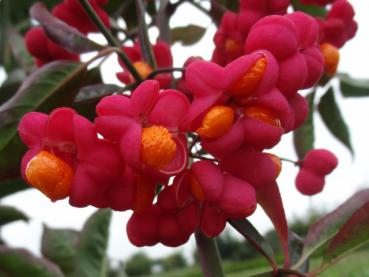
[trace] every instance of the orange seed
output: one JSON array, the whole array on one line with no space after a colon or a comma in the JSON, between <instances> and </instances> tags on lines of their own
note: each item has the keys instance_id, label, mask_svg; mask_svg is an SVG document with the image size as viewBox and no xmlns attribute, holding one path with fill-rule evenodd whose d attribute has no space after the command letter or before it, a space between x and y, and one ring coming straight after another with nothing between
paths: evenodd
<instances>
[{"instance_id":1,"label":"orange seed","mask_svg":"<svg viewBox=\"0 0 369 277\"><path fill-rule=\"evenodd\" d=\"M233 95L238 96L248 96L252 94L258 86L260 83L262 79L267 65L267 61L265 57L258 59L258 61L249 69L248 69L246 73L228 89L228 92Z\"/></svg>"},{"instance_id":2,"label":"orange seed","mask_svg":"<svg viewBox=\"0 0 369 277\"><path fill-rule=\"evenodd\" d=\"M251 104L253 105L248 105L244 108L244 112L246 116L273 126L281 128L281 123L280 119L276 116L273 110L265 106L258 104Z\"/></svg>"},{"instance_id":3,"label":"orange seed","mask_svg":"<svg viewBox=\"0 0 369 277\"><path fill-rule=\"evenodd\" d=\"M71 166L58 157L47 151L42 151L39 153L28 162L26 169L26 176L30 184L34 187L39 190L43 193L53 201L59 200L65 198L69 195L70 190L74 173Z\"/></svg>"},{"instance_id":4,"label":"orange seed","mask_svg":"<svg viewBox=\"0 0 369 277\"><path fill-rule=\"evenodd\" d=\"M282 163L279 157L271 153L266 153L271 159L275 167L276 177L276 179L279 175L282 169Z\"/></svg>"},{"instance_id":5,"label":"orange seed","mask_svg":"<svg viewBox=\"0 0 369 277\"><path fill-rule=\"evenodd\" d=\"M323 43L320 45L320 49L323 55L325 67L325 72L329 75L335 75L338 66L339 60L339 51L336 47L329 43Z\"/></svg>"},{"instance_id":6,"label":"orange seed","mask_svg":"<svg viewBox=\"0 0 369 277\"><path fill-rule=\"evenodd\" d=\"M133 65L138 72L140 76L145 80L152 71L152 67L151 69L150 65L145 62L141 61L140 61L133 63Z\"/></svg>"},{"instance_id":7,"label":"orange seed","mask_svg":"<svg viewBox=\"0 0 369 277\"><path fill-rule=\"evenodd\" d=\"M142 129L141 148L140 154L142 162L155 168L161 169L171 162L175 155L177 146L170 133L169 130L162 126L157 126L155 125L150 127L144 128Z\"/></svg>"},{"instance_id":8,"label":"orange seed","mask_svg":"<svg viewBox=\"0 0 369 277\"><path fill-rule=\"evenodd\" d=\"M191 174L190 181L190 185L191 191L195 198L200 202L204 202L205 200L205 195L203 190L200 184L196 178L193 174Z\"/></svg>"},{"instance_id":9,"label":"orange seed","mask_svg":"<svg viewBox=\"0 0 369 277\"><path fill-rule=\"evenodd\" d=\"M222 136L232 127L234 120L234 113L233 109L227 106L220 105L216 105L209 110L206 114L202 122L202 125L196 131L201 137L210 138L215 139L213 138L218 138Z\"/></svg>"}]
</instances>

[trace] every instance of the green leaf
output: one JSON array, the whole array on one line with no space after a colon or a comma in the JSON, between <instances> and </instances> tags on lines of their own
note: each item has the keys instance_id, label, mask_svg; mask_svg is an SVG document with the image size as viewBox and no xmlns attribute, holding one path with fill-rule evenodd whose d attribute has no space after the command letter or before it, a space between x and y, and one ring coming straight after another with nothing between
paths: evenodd
<instances>
[{"instance_id":1,"label":"green leaf","mask_svg":"<svg viewBox=\"0 0 369 277\"><path fill-rule=\"evenodd\" d=\"M96 212L88 219L83 228L80 239L78 243L78 247L76 261L76 268L73 276L78 277L99 277L104 275L106 268L106 254L109 235L109 226L112 212L108 209L101 209Z\"/></svg>"},{"instance_id":2,"label":"green leaf","mask_svg":"<svg viewBox=\"0 0 369 277\"><path fill-rule=\"evenodd\" d=\"M43 236L42 234L41 251L43 256L49 259L60 267L66 276L70 276L74 271L75 264L77 251L76 248L79 236L79 232L69 229L55 229L44 226Z\"/></svg>"},{"instance_id":3,"label":"green leaf","mask_svg":"<svg viewBox=\"0 0 369 277\"><path fill-rule=\"evenodd\" d=\"M271 263L272 267L277 267L277 264L274 257L274 252L272 247L271 246L250 222L246 219L242 220L228 220L229 224L247 239L248 242Z\"/></svg>"},{"instance_id":4,"label":"green leaf","mask_svg":"<svg viewBox=\"0 0 369 277\"><path fill-rule=\"evenodd\" d=\"M73 53L81 54L87 52L96 51L104 49L104 46L98 44L90 40L76 29L66 24L66 23L50 14L46 7L43 3L39 2L33 5L30 10L30 14L32 18L36 20L41 24L49 38L62 47Z\"/></svg>"},{"instance_id":5,"label":"green leaf","mask_svg":"<svg viewBox=\"0 0 369 277\"><path fill-rule=\"evenodd\" d=\"M340 88L343 96L346 97L365 97L369 96L369 79L355 79L351 77L347 74L340 74L336 75L338 76L340 83Z\"/></svg>"},{"instance_id":6,"label":"green leaf","mask_svg":"<svg viewBox=\"0 0 369 277\"><path fill-rule=\"evenodd\" d=\"M293 133L293 139L295 151L299 159L303 159L308 151L314 148L314 142L315 138L314 131L314 107L315 91L305 96L308 103L309 108L309 112L304 124L297 129Z\"/></svg>"},{"instance_id":7,"label":"green leaf","mask_svg":"<svg viewBox=\"0 0 369 277\"><path fill-rule=\"evenodd\" d=\"M19 69L16 70L9 73L7 79L5 80L0 88L0 105L5 102L16 93L22 82L25 78L25 74L24 74L23 70Z\"/></svg>"},{"instance_id":8,"label":"green leaf","mask_svg":"<svg viewBox=\"0 0 369 277\"><path fill-rule=\"evenodd\" d=\"M176 27L171 30L171 38L172 42L180 42L184 45L186 46L194 44L200 40L202 38L206 31L206 29L200 26L199 26L191 24L189 25L180 27Z\"/></svg>"},{"instance_id":9,"label":"green leaf","mask_svg":"<svg viewBox=\"0 0 369 277\"><path fill-rule=\"evenodd\" d=\"M368 202L354 212L350 219L345 223L336 235L332 240L328 246L326 251L323 257L323 261L322 266L324 269L330 265L336 262L348 254L359 248L361 246L369 242L369 202Z\"/></svg>"},{"instance_id":10,"label":"green leaf","mask_svg":"<svg viewBox=\"0 0 369 277\"><path fill-rule=\"evenodd\" d=\"M48 112L56 107L64 105L68 106L72 103L75 96L79 90L80 85L86 73L86 67L83 63L61 62L53 62L39 69L27 78L16 94L0 107L0 180L13 176L19 176L20 164L20 160L26 149L20 140L17 131L18 124L25 113L37 110L38 111Z\"/></svg>"},{"instance_id":11,"label":"green leaf","mask_svg":"<svg viewBox=\"0 0 369 277\"><path fill-rule=\"evenodd\" d=\"M299 261L302 255L303 251L304 244L302 238L301 238L296 234L290 230L289 235L289 239L288 243L289 245L290 261L290 265L292 265ZM299 271L304 273L308 272L309 268L309 260L307 260L300 266L302 267L298 268Z\"/></svg>"},{"instance_id":12,"label":"green leaf","mask_svg":"<svg viewBox=\"0 0 369 277\"><path fill-rule=\"evenodd\" d=\"M19 220L28 221L29 218L21 211L13 207L8 206L0 205L0 226Z\"/></svg>"},{"instance_id":13,"label":"green leaf","mask_svg":"<svg viewBox=\"0 0 369 277\"><path fill-rule=\"evenodd\" d=\"M333 89L331 87L322 97L318 106L319 111L322 118L324 122L327 127L335 137L343 143L351 152L353 155L353 149L351 143L349 131L347 125L342 117L341 112L336 102Z\"/></svg>"},{"instance_id":14,"label":"green leaf","mask_svg":"<svg viewBox=\"0 0 369 277\"><path fill-rule=\"evenodd\" d=\"M35 70L35 64L34 59L29 53L25 46L24 39L20 33L14 28L9 28L8 30L8 34L7 41L8 39L10 49L15 61L23 70L26 74L29 74Z\"/></svg>"},{"instance_id":15,"label":"green leaf","mask_svg":"<svg viewBox=\"0 0 369 277\"><path fill-rule=\"evenodd\" d=\"M2 198L26 189L28 189L31 187L27 185L22 178L13 178L11 179L7 179L0 182L0 198Z\"/></svg>"},{"instance_id":16,"label":"green leaf","mask_svg":"<svg viewBox=\"0 0 369 277\"><path fill-rule=\"evenodd\" d=\"M361 206L369 201L369 189L365 189L360 191L356 193L336 209L319 220L310 226L308 233L304 241L304 247L303 254L298 264L301 264L319 249L324 246L336 235L340 228L354 212L360 208ZM296 269L296 264L292 267Z\"/></svg>"},{"instance_id":17,"label":"green leaf","mask_svg":"<svg viewBox=\"0 0 369 277\"><path fill-rule=\"evenodd\" d=\"M6 54L6 50L7 40L9 20L10 10L10 0L2 0L4 1L0 1L0 65L4 63Z\"/></svg>"},{"instance_id":18,"label":"green leaf","mask_svg":"<svg viewBox=\"0 0 369 277\"><path fill-rule=\"evenodd\" d=\"M45 259L39 258L34 256L28 251L24 249L15 249L0 245L0 274L3 273L7 276L16 277L63 277L64 275L56 265Z\"/></svg>"},{"instance_id":19,"label":"green leaf","mask_svg":"<svg viewBox=\"0 0 369 277\"><path fill-rule=\"evenodd\" d=\"M92 85L81 88L81 89L76 98L77 101L81 101L86 99L90 99L94 97L100 97L112 94L118 92L120 92L123 88L114 84L95 84L97 85Z\"/></svg>"},{"instance_id":20,"label":"green leaf","mask_svg":"<svg viewBox=\"0 0 369 277\"><path fill-rule=\"evenodd\" d=\"M306 5L301 3L300 0L291 0L292 5L295 11L301 11L316 17L321 17L325 18L327 13L327 11L325 7L322 7L318 5Z\"/></svg>"},{"instance_id":21,"label":"green leaf","mask_svg":"<svg viewBox=\"0 0 369 277\"><path fill-rule=\"evenodd\" d=\"M152 45L151 45L148 32L148 25L146 24L145 15L145 8L143 3L142 0L136 0L136 3L137 17L139 21L139 32L138 32L141 51L144 59L151 67L154 71L157 67L155 57L153 53Z\"/></svg>"}]
</instances>

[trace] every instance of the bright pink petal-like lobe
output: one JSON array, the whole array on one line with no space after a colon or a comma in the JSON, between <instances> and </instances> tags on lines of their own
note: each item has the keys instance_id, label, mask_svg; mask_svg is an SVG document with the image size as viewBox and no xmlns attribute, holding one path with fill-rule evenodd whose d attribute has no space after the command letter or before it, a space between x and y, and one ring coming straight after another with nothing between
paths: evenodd
<instances>
[{"instance_id":1,"label":"bright pink petal-like lobe","mask_svg":"<svg viewBox=\"0 0 369 277\"><path fill-rule=\"evenodd\" d=\"M112 96L107 96L101 99L97 105L96 108L96 112L98 116L107 116L111 115L128 116L132 116L130 117L136 116L136 113L132 108L131 102L129 98L125 96L121 95L110 95Z\"/></svg>"},{"instance_id":2,"label":"bright pink petal-like lobe","mask_svg":"<svg viewBox=\"0 0 369 277\"><path fill-rule=\"evenodd\" d=\"M215 203L219 201L219 200L222 195L224 187L224 180L223 175L218 166L213 163L209 161L200 161L194 163L191 168L191 173L192 171L193 176L200 185L205 197L205 199L211 203Z\"/></svg>"},{"instance_id":3,"label":"bright pink petal-like lobe","mask_svg":"<svg viewBox=\"0 0 369 277\"><path fill-rule=\"evenodd\" d=\"M284 265L285 263L286 267L289 263L288 235L288 227L286 217L282 200L278 186L276 182L272 182L265 186L256 189L257 201L271 220L277 233L279 237L280 241L285 257Z\"/></svg>"},{"instance_id":4,"label":"bright pink petal-like lobe","mask_svg":"<svg viewBox=\"0 0 369 277\"><path fill-rule=\"evenodd\" d=\"M190 105L188 98L182 93L178 91L174 90L166 90L161 92L157 101L150 113L149 119L148 119L151 124L164 126L170 130L175 130L181 125L188 110Z\"/></svg>"},{"instance_id":5,"label":"bright pink petal-like lobe","mask_svg":"<svg viewBox=\"0 0 369 277\"><path fill-rule=\"evenodd\" d=\"M204 234L209 237L215 237L219 235L224 229L226 224L226 220L227 220L223 212L216 208L212 207L206 204L203 208L202 216L200 226L201 229Z\"/></svg>"},{"instance_id":6,"label":"bright pink petal-like lobe","mask_svg":"<svg viewBox=\"0 0 369 277\"><path fill-rule=\"evenodd\" d=\"M201 138L201 144L204 149L211 154L216 157L224 157L230 153L235 151L242 145L244 141L245 131L241 120L235 121L235 123L227 133L221 137L217 139L211 139Z\"/></svg>"},{"instance_id":7,"label":"bright pink petal-like lobe","mask_svg":"<svg viewBox=\"0 0 369 277\"><path fill-rule=\"evenodd\" d=\"M153 80L148 80L143 82L133 91L131 99L131 104L136 113L140 114L148 114L151 109L155 104L159 96L159 84L157 81Z\"/></svg>"},{"instance_id":8,"label":"bright pink petal-like lobe","mask_svg":"<svg viewBox=\"0 0 369 277\"><path fill-rule=\"evenodd\" d=\"M304 55L298 53L295 54L290 56L284 60L280 63L279 72L279 77L277 85L284 95L288 98L294 95L299 89L303 87L306 81L308 72L307 67L306 61Z\"/></svg>"},{"instance_id":9,"label":"bright pink petal-like lobe","mask_svg":"<svg viewBox=\"0 0 369 277\"><path fill-rule=\"evenodd\" d=\"M320 175L315 172L308 169L301 168L299 172L296 177L295 184L296 182L296 187L299 192L305 195L310 195L308 196L314 195L319 193L323 190L325 181L324 180L324 176Z\"/></svg>"},{"instance_id":10,"label":"bright pink petal-like lobe","mask_svg":"<svg viewBox=\"0 0 369 277\"><path fill-rule=\"evenodd\" d=\"M37 145L41 145L42 138L45 137L46 127L48 116L47 114L36 112L31 112L24 115L21 120L18 126L18 131L21 139L27 146L31 148Z\"/></svg>"},{"instance_id":11,"label":"bright pink petal-like lobe","mask_svg":"<svg viewBox=\"0 0 369 277\"><path fill-rule=\"evenodd\" d=\"M158 230L160 241L163 244L167 246L176 247L183 244L188 241L190 234L186 233L183 229L180 223L177 219L177 218L174 214L166 213L161 213L159 219L158 226Z\"/></svg>"},{"instance_id":12,"label":"bright pink petal-like lobe","mask_svg":"<svg viewBox=\"0 0 369 277\"><path fill-rule=\"evenodd\" d=\"M47 125L47 129L46 136L49 141L72 142L74 141L73 119L76 113L73 109L69 108L57 108L50 113Z\"/></svg>"},{"instance_id":13,"label":"bright pink petal-like lobe","mask_svg":"<svg viewBox=\"0 0 369 277\"><path fill-rule=\"evenodd\" d=\"M193 95L194 99L190 107L187 115L183 124L184 127L193 130L197 129L201 123L201 117L223 94L226 84L225 74L223 68L211 62L199 61L195 61L188 66L186 70L185 77L186 86Z\"/></svg>"},{"instance_id":14,"label":"bright pink petal-like lobe","mask_svg":"<svg viewBox=\"0 0 369 277\"><path fill-rule=\"evenodd\" d=\"M221 198L219 206L225 213L228 217L241 219L251 215L255 211L256 207L256 195L255 190L250 184L243 180L235 177L231 175L226 174L224 177L224 191Z\"/></svg>"},{"instance_id":15,"label":"bright pink petal-like lobe","mask_svg":"<svg viewBox=\"0 0 369 277\"><path fill-rule=\"evenodd\" d=\"M143 213L139 214L134 212L127 224L127 232L128 238L131 243L139 247L146 246L151 246L159 242L159 236L158 225L160 217L160 208L153 204L148 210Z\"/></svg>"},{"instance_id":16,"label":"bright pink petal-like lobe","mask_svg":"<svg viewBox=\"0 0 369 277\"><path fill-rule=\"evenodd\" d=\"M177 136L173 138L173 139L176 144L176 151L174 156L172 160L162 169L159 171L165 175L170 176L178 174L183 171L186 167L188 162L188 153L187 142L186 137L182 134L181 134Z\"/></svg>"},{"instance_id":17,"label":"bright pink petal-like lobe","mask_svg":"<svg viewBox=\"0 0 369 277\"><path fill-rule=\"evenodd\" d=\"M45 47L47 44L48 39L44 32L43 28L39 27L37 27L30 29L25 35L25 45L29 53L34 56L40 58L49 60L50 58L47 51L45 51Z\"/></svg>"},{"instance_id":18,"label":"bright pink petal-like lobe","mask_svg":"<svg viewBox=\"0 0 369 277\"><path fill-rule=\"evenodd\" d=\"M270 158L265 154L257 151L251 148L244 147L233 153L229 153L229 155L220 160L220 167L227 172L250 183L255 188L264 186L274 182L276 174L274 164Z\"/></svg>"},{"instance_id":19,"label":"bright pink petal-like lobe","mask_svg":"<svg viewBox=\"0 0 369 277\"><path fill-rule=\"evenodd\" d=\"M315 149L309 151L304 158L302 166L305 168L315 172L320 175L326 175L330 173L337 167L338 163L337 157L331 152L325 149Z\"/></svg>"},{"instance_id":20,"label":"bright pink petal-like lobe","mask_svg":"<svg viewBox=\"0 0 369 277\"><path fill-rule=\"evenodd\" d=\"M280 127L277 127L249 117L245 116L242 121L245 132L244 144L252 146L256 149L261 149L270 148L276 145L280 141L281 137L284 133L284 129Z\"/></svg>"},{"instance_id":21,"label":"bright pink petal-like lobe","mask_svg":"<svg viewBox=\"0 0 369 277\"><path fill-rule=\"evenodd\" d=\"M286 17L292 21L296 27L296 28L298 32L299 48L304 49L318 42L318 25L315 19L311 16L303 12L298 11L287 15Z\"/></svg>"},{"instance_id":22,"label":"bright pink petal-like lobe","mask_svg":"<svg viewBox=\"0 0 369 277\"><path fill-rule=\"evenodd\" d=\"M324 60L322 54L320 50L317 46L311 46L301 51L301 54L304 55L306 62L307 70L307 74L305 82L303 88L308 88L312 86L317 82L318 82L321 77L323 73L324 67Z\"/></svg>"},{"instance_id":23,"label":"bright pink petal-like lobe","mask_svg":"<svg viewBox=\"0 0 369 277\"><path fill-rule=\"evenodd\" d=\"M253 51L261 49L265 49L271 52L275 56L277 60L282 60L292 54L297 52L298 48L298 33L296 28L294 24L290 20L283 16L274 15L261 18L251 29L246 41L245 45L245 49L247 53L253 52Z\"/></svg>"}]
</instances>

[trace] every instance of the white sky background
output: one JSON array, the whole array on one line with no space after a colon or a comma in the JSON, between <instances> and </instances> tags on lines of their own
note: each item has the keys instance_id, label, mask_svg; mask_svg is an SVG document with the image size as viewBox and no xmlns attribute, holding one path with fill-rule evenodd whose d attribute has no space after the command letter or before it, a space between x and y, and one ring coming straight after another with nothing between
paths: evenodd
<instances>
[{"instance_id":1,"label":"white sky background","mask_svg":"<svg viewBox=\"0 0 369 277\"><path fill-rule=\"evenodd\" d=\"M278 179L287 215L290 220L295 217L305 215L311 207L328 211L336 207L360 188L369 187L369 98L346 98L336 95L344 117L350 128L352 142L355 152L354 160L345 147L341 144L329 133L318 115L314 118L315 122L316 137L315 148L326 148L334 152L339 157L339 166L326 180L325 190L320 194L311 198L299 194L294 187L294 181L297 171L292 164L284 163L282 173ZM15 206L26 213L31 219L29 223L18 222L7 225L2 230L2 236L9 245L16 247L24 247L40 255L40 240L43 224L57 228L71 228L80 229L87 218L95 209L91 207L80 209L70 207L67 200L53 203L36 190L28 190L3 199L2 204ZM351 0L356 12L356 19L359 24L359 29L355 38L346 44L340 52L341 56L339 71L348 73L353 77L369 79L369 20L368 16L369 6L369 0ZM109 254L114 260L126 258L138 251L145 251L150 257L159 257L175 251L183 251L187 257L191 256L194 246L193 236L185 246L175 249L159 245L152 247L138 248L130 244L126 235L125 226L131 212L115 212L110 229ZM201 56L206 59L210 59L213 46L212 39L215 29L210 20L201 12L186 4L180 8L171 21L171 26L183 26L191 23L209 27L206 34L199 43L191 47L184 47L176 43L172 48L176 66L182 66L184 61L190 56ZM282 157L295 159L291 135L285 135L280 143L272 152ZM115 73L119 68L114 56L103 67L102 73L106 82L116 82ZM267 231L272 225L259 208L250 219L261 232ZM0 83L5 75L0 71ZM156 36L155 30L151 35Z\"/></svg>"}]
</instances>

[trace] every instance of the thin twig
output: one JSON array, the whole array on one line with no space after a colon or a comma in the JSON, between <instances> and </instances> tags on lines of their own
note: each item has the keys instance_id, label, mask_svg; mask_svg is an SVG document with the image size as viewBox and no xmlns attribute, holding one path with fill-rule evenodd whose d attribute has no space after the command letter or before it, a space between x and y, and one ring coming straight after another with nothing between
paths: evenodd
<instances>
[{"instance_id":1,"label":"thin twig","mask_svg":"<svg viewBox=\"0 0 369 277\"><path fill-rule=\"evenodd\" d=\"M160 68L150 73L147 77L147 79L153 79L156 75L166 73L171 73L175 71L185 72L185 69L180 67L163 67L165 68Z\"/></svg>"},{"instance_id":2,"label":"thin twig","mask_svg":"<svg viewBox=\"0 0 369 277\"><path fill-rule=\"evenodd\" d=\"M107 29L103 22L102 22L100 18L95 12L88 0L79 0L84 9L91 19L95 24L104 36L108 42L109 45L120 48L121 46L119 42L111 33L109 29ZM124 52L118 52L118 55L132 75L138 82L142 82L142 79L140 75L132 64L129 59L125 54Z\"/></svg>"},{"instance_id":3,"label":"thin twig","mask_svg":"<svg viewBox=\"0 0 369 277\"><path fill-rule=\"evenodd\" d=\"M195 159L206 160L216 162L219 160L213 158L209 158L196 154L190 153L189 157L190 155L190 157Z\"/></svg>"}]
</instances>

